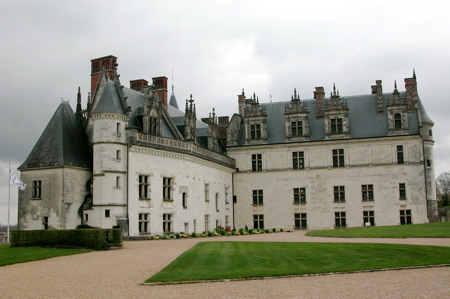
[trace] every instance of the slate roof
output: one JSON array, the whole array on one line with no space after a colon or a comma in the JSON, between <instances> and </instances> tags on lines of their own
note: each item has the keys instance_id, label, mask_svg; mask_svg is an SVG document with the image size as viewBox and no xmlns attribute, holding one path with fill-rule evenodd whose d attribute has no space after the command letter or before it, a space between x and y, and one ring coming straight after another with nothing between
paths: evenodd
<instances>
[{"instance_id":1,"label":"slate roof","mask_svg":"<svg viewBox=\"0 0 450 299\"><path fill-rule=\"evenodd\" d=\"M92 112L92 114L101 113L116 113L120 114L127 115L127 113L125 109L119 94L116 84L108 79L104 90L98 102Z\"/></svg>"},{"instance_id":2,"label":"slate roof","mask_svg":"<svg viewBox=\"0 0 450 299\"><path fill-rule=\"evenodd\" d=\"M91 153L86 136L69 103L63 101L59 106L25 162L17 169L24 170L32 168L36 168L62 166L70 166L86 168L92 169L92 158Z\"/></svg>"},{"instance_id":3,"label":"slate roof","mask_svg":"<svg viewBox=\"0 0 450 299\"><path fill-rule=\"evenodd\" d=\"M378 114L377 102L376 95L344 96L340 98L346 99L349 110L350 139L380 137L389 136L388 125L388 119L386 107L387 99L392 96L392 92L383 94L384 106L384 114ZM264 106L267 114L268 144L286 143L286 136L285 107L291 101L284 101L282 102L260 103L260 106ZM302 100L307 106L309 113L309 129L310 137L308 141L295 141L300 142L320 141L325 140L325 122L324 118L316 118L316 111L317 107L315 99ZM408 116L409 134L413 135L420 134L418 112L416 111L409 111ZM422 117L422 122L432 122L427 115L423 106L419 100L419 111ZM244 126L241 126L239 133L238 146L245 146L245 135ZM405 92L400 92L400 96L405 96Z\"/></svg>"}]
</instances>

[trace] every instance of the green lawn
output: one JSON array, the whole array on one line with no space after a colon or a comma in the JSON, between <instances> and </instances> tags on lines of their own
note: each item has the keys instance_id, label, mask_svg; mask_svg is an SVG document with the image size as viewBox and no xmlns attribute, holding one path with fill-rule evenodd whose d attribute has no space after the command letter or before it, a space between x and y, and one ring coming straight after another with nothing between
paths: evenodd
<instances>
[{"instance_id":1,"label":"green lawn","mask_svg":"<svg viewBox=\"0 0 450 299\"><path fill-rule=\"evenodd\" d=\"M442 237L450 237L450 222L443 222L439 223L432 223L424 224L406 225L371 227L364 227L340 229L313 231L307 233L308 236L344 237L353 238L359 237L382 238L422 238L431 237L435 238Z\"/></svg>"},{"instance_id":2,"label":"green lawn","mask_svg":"<svg viewBox=\"0 0 450 299\"><path fill-rule=\"evenodd\" d=\"M323 273L375 269L442 264L450 263L450 247L387 244L339 243L293 243L271 242L205 242L198 244L182 255L160 272L150 278L145 282L187 281L243 278Z\"/></svg>"},{"instance_id":3,"label":"green lawn","mask_svg":"<svg viewBox=\"0 0 450 299\"><path fill-rule=\"evenodd\" d=\"M55 257L62 256L70 255L88 252L92 250L71 249L61 249L45 248L23 247L12 247L8 244L0 244L0 266L2 266L14 264L47 259Z\"/></svg>"}]
</instances>

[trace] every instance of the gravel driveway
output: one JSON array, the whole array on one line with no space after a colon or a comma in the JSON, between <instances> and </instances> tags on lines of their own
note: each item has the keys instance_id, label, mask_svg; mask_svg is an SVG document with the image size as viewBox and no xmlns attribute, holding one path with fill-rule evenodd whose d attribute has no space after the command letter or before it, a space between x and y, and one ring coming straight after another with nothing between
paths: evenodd
<instances>
[{"instance_id":1,"label":"gravel driveway","mask_svg":"<svg viewBox=\"0 0 450 299\"><path fill-rule=\"evenodd\" d=\"M0 267L0 298L7 298L342 298L346 297L357 298L450 298L450 268L448 267L333 275L245 281L204 283L177 285L147 286L139 284L162 269L182 253L201 241L269 241L292 242L357 242L409 244L450 246L450 238L428 239L347 239L312 237L306 237L302 232L261 235L150 241L124 242L124 249L101 252L94 252L2 267Z\"/></svg>"}]
</instances>

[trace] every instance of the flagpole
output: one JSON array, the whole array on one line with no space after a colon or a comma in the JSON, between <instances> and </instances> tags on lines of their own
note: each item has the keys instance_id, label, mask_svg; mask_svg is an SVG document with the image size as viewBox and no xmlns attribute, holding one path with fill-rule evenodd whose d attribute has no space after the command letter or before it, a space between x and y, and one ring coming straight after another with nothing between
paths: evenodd
<instances>
[{"instance_id":1,"label":"flagpole","mask_svg":"<svg viewBox=\"0 0 450 299\"><path fill-rule=\"evenodd\" d=\"M9 192L8 199L8 216L7 233L7 241L9 244L10 240L10 190L11 184L12 183L8 182L9 189L8 194ZM11 177L11 160L9 160L9 180Z\"/></svg>"}]
</instances>

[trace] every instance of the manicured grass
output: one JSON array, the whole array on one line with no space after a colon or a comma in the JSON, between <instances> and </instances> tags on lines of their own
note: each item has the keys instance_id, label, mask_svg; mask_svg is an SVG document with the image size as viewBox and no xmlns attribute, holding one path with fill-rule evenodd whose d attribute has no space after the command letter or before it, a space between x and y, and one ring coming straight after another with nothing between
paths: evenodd
<instances>
[{"instance_id":1,"label":"manicured grass","mask_svg":"<svg viewBox=\"0 0 450 299\"><path fill-rule=\"evenodd\" d=\"M432 223L424 224L406 225L371 227L364 227L340 229L313 231L307 233L306 235L311 236L342 237L354 238L359 237L382 238L424 238L431 237L435 238L444 237L450 237L450 222L442 222L440 223Z\"/></svg>"},{"instance_id":2,"label":"manicured grass","mask_svg":"<svg viewBox=\"0 0 450 299\"><path fill-rule=\"evenodd\" d=\"M2 266L14 264L47 259L55 257L62 256L70 255L88 252L92 250L71 249L61 249L45 248L23 247L12 247L8 244L0 244L0 266Z\"/></svg>"},{"instance_id":3,"label":"manicured grass","mask_svg":"<svg viewBox=\"0 0 450 299\"><path fill-rule=\"evenodd\" d=\"M450 263L450 247L407 245L348 243L293 243L271 242L205 242L198 244L183 254L159 273L150 278L146 282L190 281L275 276L322 273L363 270Z\"/></svg>"}]
</instances>

